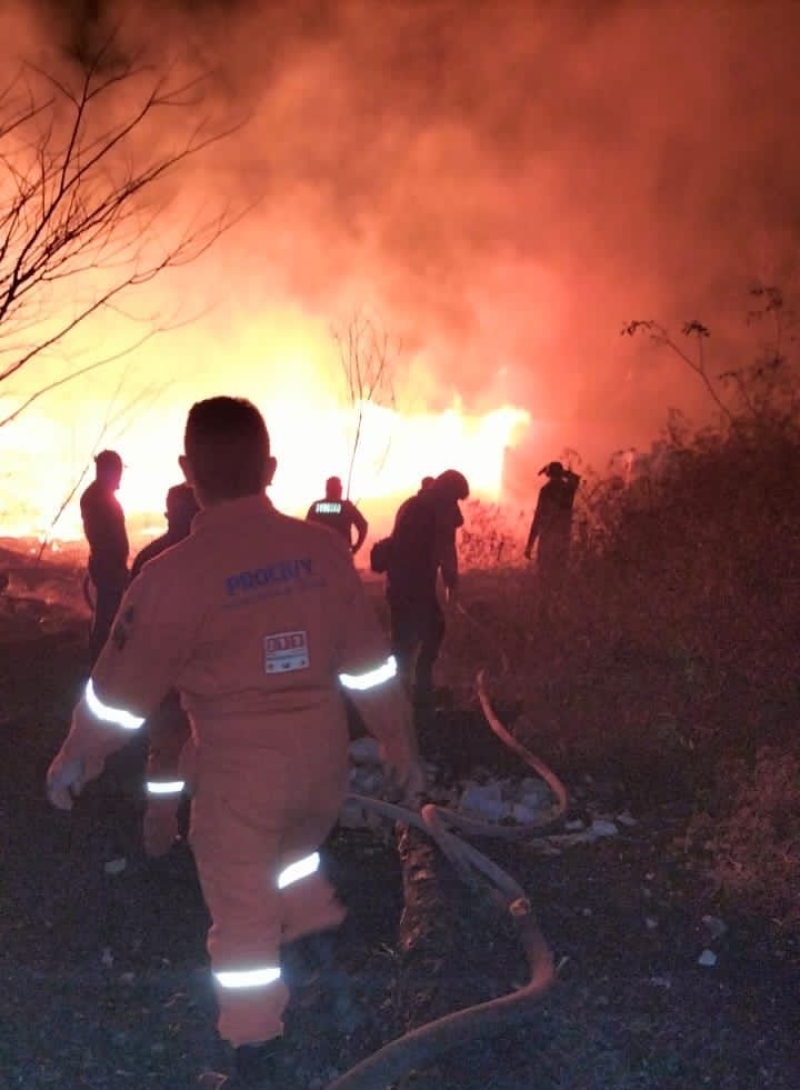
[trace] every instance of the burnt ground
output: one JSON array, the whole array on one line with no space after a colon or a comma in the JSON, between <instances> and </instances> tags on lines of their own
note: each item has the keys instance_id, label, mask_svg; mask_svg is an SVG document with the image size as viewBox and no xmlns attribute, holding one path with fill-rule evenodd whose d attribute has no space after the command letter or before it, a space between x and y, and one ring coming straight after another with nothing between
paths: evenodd
<instances>
[{"instance_id":1,"label":"burnt ground","mask_svg":"<svg viewBox=\"0 0 800 1090\"><path fill-rule=\"evenodd\" d=\"M42 792L46 767L60 741L84 671L85 625L32 600L16 606L0 637L0 1087L59 1088L191 1087L214 1058L210 1026L213 1015L204 950L206 919L190 852L180 847L159 864L147 863L139 848L141 749L133 742L68 817L49 809ZM572 1090L650 1090L707 1086L723 1090L795 1090L800 1084L800 1008L797 946L769 920L724 912L727 933L714 940L702 917L723 914L703 871L682 847L691 806L682 798L626 801L625 783L586 779L575 769L571 781L578 815L613 814L629 804L638 824L620 827L620 835L546 856L523 846L486 846L529 892L560 968L558 981L528 1025L486 1043L474 1042L405 1082L416 1090L521 1090L532 1087ZM402 900L401 870L394 838L338 829L327 847L327 863L351 911L335 942L338 962L349 973L357 1017L343 1023L330 1000L327 978L296 954L289 965L295 987L286 1023L292 1062L281 1084L288 1090L320 1088L378 1046L432 1015L506 992L524 980L524 964L508 922L480 898L447 881L431 909L450 923L435 948L420 947L411 959L398 946ZM425 748L454 756L462 767L503 761L474 712L454 709L429 722L422 733ZM718 956L713 968L697 964L706 947ZM110 875L104 865L123 858L124 870Z\"/></svg>"}]
</instances>

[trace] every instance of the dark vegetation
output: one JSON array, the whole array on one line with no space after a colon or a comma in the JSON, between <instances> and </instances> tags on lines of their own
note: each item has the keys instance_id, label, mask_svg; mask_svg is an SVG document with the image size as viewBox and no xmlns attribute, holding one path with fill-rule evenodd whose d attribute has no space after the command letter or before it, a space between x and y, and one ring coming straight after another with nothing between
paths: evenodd
<instances>
[{"instance_id":1,"label":"dark vegetation","mask_svg":"<svg viewBox=\"0 0 800 1090\"><path fill-rule=\"evenodd\" d=\"M558 602L546 615L539 610L536 574L496 562L519 557L519 542L492 510L472 510L469 546L493 572L472 576L467 602L470 618L462 618L448 652L465 685L488 651L495 657L495 687L533 747L563 771L607 771L619 776L640 799L690 800L693 810L686 843L705 854L709 874L720 894L775 917L788 928L800 926L800 417L800 378L791 317L777 288L756 289L749 320L761 337L754 364L714 374L706 356L707 328L697 321L685 324L681 343L654 322L632 322L623 332L648 335L694 370L714 399L718 423L698 431L675 412L650 453L602 477L584 469L570 574Z\"/></svg>"}]
</instances>

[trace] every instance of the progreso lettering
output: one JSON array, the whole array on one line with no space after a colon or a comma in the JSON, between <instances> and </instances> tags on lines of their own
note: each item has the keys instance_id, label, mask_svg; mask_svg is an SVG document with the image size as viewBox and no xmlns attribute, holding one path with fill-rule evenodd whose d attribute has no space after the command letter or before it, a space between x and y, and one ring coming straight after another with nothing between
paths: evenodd
<instances>
[{"instance_id":1,"label":"progreso lettering","mask_svg":"<svg viewBox=\"0 0 800 1090\"><path fill-rule=\"evenodd\" d=\"M313 564L310 558L278 561L272 565L230 575L225 580L226 591L229 596L234 596L241 592L248 592L265 588L274 584L300 580L313 575Z\"/></svg>"}]
</instances>

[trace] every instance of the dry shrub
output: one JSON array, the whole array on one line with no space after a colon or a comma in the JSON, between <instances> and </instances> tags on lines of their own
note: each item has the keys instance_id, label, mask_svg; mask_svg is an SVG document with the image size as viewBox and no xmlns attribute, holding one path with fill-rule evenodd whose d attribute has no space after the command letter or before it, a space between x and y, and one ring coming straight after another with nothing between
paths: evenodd
<instances>
[{"instance_id":1,"label":"dry shrub","mask_svg":"<svg viewBox=\"0 0 800 1090\"><path fill-rule=\"evenodd\" d=\"M722 807L722 814L706 843L712 854L714 875L720 889L757 910L764 911L794 929L800 928L800 761L797 754L772 747L763 747L752 767L743 764L731 773Z\"/></svg>"},{"instance_id":2,"label":"dry shrub","mask_svg":"<svg viewBox=\"0 0 800 1090\"><path fill-rule=\"evenodd\" d=\"M546 608L535 567L519 562L529 514L510 521L494 509L479 506L469 513L466 555L470 568L461 587L466 613L450 618L444 664L452 681L469 696L476 670L488 669L491 689L520 736L564 775L611 774L631 792L638 783L643 803L677 795L709 801L708 834L714 872L723 889L779 917L798 919L797 887L800 876L800 783L797 750L800 693L797 683L797 650L800 643L800 388L796 374L762 362L734 373L738 397L732 412L715 427L694 431L674 415L640 473L627 478L617 463L605 477L582 468L569 571L561 590Z\"/></svg>"},{"instance_id":3,"label":"dry shrub","mask_svg":"<svg viewBox=\"0 0 800 1090\"><path fill-rule=\"evenodd\" d=\"M473 570L463 580L463 599L470 617L453 617L447 643L448 672L466 687L477 668L489 665L496 690L510 706L522 702L532 721L547 722L565 745L576 742L582 759L614 750L644 753L654 769L667 736L666 757L686 757L706 787L720 756L753 757L759 746L788 740L794 734L798 707L796 664L800 619L800 430L784 419L763 418L756 423L692 434L671 426L658 449L662 469L624 484L617 475L602 479L585 471L575 518L575 534L569 570L562 589L545 610L535 565L521 563L523 515L510 522L490 507L475 507L467 519L466 559Z\"/></svg>"},{"instance_id":4,"label":"dry shrub","mask_svg":"<svg viewBox=\"0 0 800 1090\"><path fill-rule=\"evenodd\" d=\"M459 555L461 566L466 569L492 570L521 562L529 514L522 510L509 510L500 505L472 499L462 505L465 522L459 538Z\"/></svg>"}]
</instances>

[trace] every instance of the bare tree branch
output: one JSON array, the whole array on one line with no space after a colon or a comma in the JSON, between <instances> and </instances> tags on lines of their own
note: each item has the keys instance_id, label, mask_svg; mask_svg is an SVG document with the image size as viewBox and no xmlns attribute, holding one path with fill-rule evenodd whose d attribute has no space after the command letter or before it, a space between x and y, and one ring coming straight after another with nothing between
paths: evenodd
<instances>
[{"instance_id":1,"label":"bare tree branch","mask_svg":"<svg viewBox=\"0 0 800 1090\"><path fill-rule=\"evenodd\" d=\"M394 375L401 350L401 345L391 343L387 333L380 324L360 311L355 311L344 329L335 326L330 333L337 348L349 402L355 414L355 428L350 453L345 494L349 499L355 465L363 437L366 413L370 404L390 408L395 406Z\"/></svg>"},{"instance_id":2,"label":"bare tree branch","mask_svg":"<svg viewBox=\"0 0 800 1090\"><path fill-rule=\"evenodd\" d=\"M26 398L13 410L5 416L0 418L0 428L14 421L37 400L48 393L77 379L120 360L135 352L162 330L158 329L150 329L139 340L116 353L82 367L41 386Z\"/></svg>"},{"instance_id":3,"label":"bare tree branch","mask_svg":"<svg viewBox=\"0 0 800 1090\"><path fill-rule=\"evenodd\" d=\"M773 285L762 285L750 289L750 295L755 302L746 314L747 326L763 323L768 327L755 361L731 367L715 375L711 374L706 361L705 342L710 336L708 328L696 319L683 324L682 334L696 343L694 353L683 348L664 326L652 320L633 320L622 328L622 335L647 334L656 345L667 348L698 376L730 428L736 429L741 433L748 428L779 425L791 426L800 396L800 368L791 349L791 327L795 317L793 308L787 308L782 289ZM722 394L732 390L734 396L725 400Z\"/></svg>"},{"instance_id":4,"label":"bare tree branch","mask_svg":"<svg viewBox=\"0 0 800 1090\"><path fill-rule=\"evenodd\" d=\"M734 424L734 415L731 410L721 398L706 367L704 351L704 342L710 335L709 329L697 320L687 321L682 328L683 336L695 339L697 355L693 356L681 347L665 327L653 320L634 320L627 323L621 331L622 335L634 336L642 332L646 332L657 346L667 348L680 359L697 375L711 398L730 424Z\"/></svg>"},{"instance_id":5,"label":"bare tree branch","mask_svg":"<svg viewBox=\"0 0 800 1090\"><path fill-rule=\"evenodd\" d=\"M161 186L192 159L241 127L210 126L205 75L180 78L175 67L160 70L139 57L118 61L115 33L111 32L78 72L53 72L28 64L0 93L0 354L11 358L0 371L0 384L67 345L80 327L105 311L129 317L119 305L129 293L150 283L163 272L195 261L249 209L235 215L229 208L173 225L164 221L171 204ZM43 394L93 369L91 364L47 382L2 421L7 424ZM172 114L182 123L183 135L167 143L164 134L173 131Z\"/></svg>"}]
</instances>

